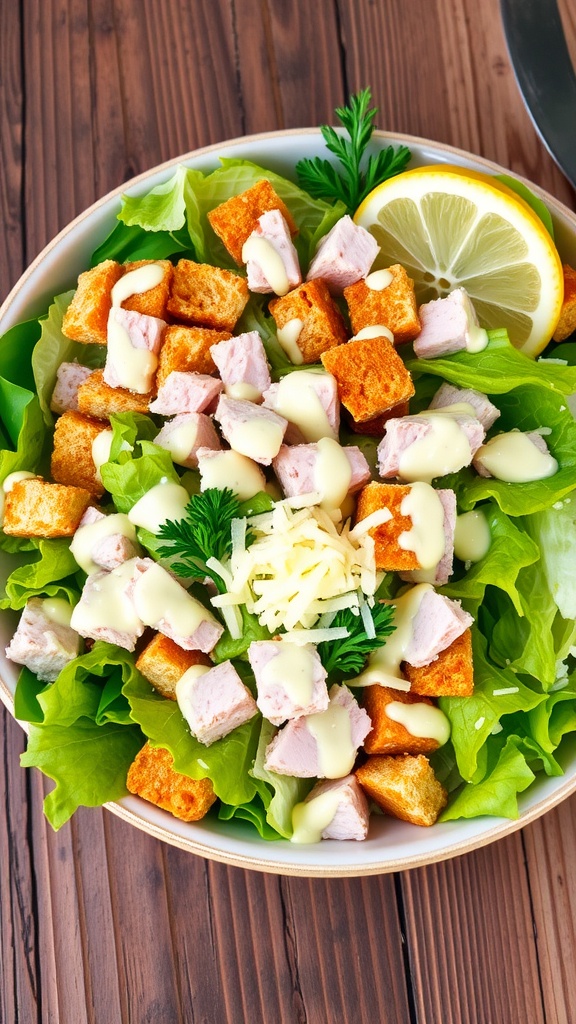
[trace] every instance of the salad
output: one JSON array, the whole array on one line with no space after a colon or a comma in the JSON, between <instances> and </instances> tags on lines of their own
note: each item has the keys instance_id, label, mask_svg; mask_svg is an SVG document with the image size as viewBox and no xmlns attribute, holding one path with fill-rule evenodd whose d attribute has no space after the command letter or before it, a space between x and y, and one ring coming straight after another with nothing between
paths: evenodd
<instances>
[{"instance_id":1,"label":"salad","mask_svg":"<svg viewBox=\"0 0 576 1024\"><path fill-rule=\"evenodd\" d=\"M475 343L451 352L418 353L423 305L413 334L394 347L381 323L377 332L353 331L345 291L368 279L373 258L352 283L325 289L319 300L328 349L295 334L293 309L282 315L283 299L303 286L262 288L244 273L210 215L267 182L285 211L297 267L304 279L328 240L383 176L402 173L410 154L391 150L360 170L369 130L359 151L338 152L348 172L345 187L319 165L299 170L304 188L246 160L226 159L211 175L180 166L170 180L144 197L124 197L116 228L92 255L91 272L113 268L106 294L139 273L140 288L111 304L133 317L163 318L134 306L180 266L179 286L158 300L171 330L171 358L161 328L155 384L135 383L120 339L116 349L98 334L98 313L78 288L55 297L45 316L12 328L1 340L0 481L4 481L4 524L0 544L10 565L0 604L59 636L64 664L52 678L10 648L21 669L15 695L15 717L30 724L23 765L40 767L57 784L44 803L47 816L56 829L78 808L120 799L129 789L157 803L161 779L176 786L172 809L193 803L198 812L249 821L263 838L314 841L327 834L337 809L354 820L344 839L365 836L369 811L384 810L421 824L482 815L518 816L517 798L539 773L562 774L561 742L576 726L576 603L571 562L576 545L576 429L569 401L576 389L576 347L569 341L534 360L515 349L504 328L478 332L471 310L463 309ZM498 436L526 437L535 471L515 478L489 461L444 462L412 473L390 451L393 423L459 432L482 420L477 395L495 414L473 451L483 453ZM193 370L178 362L179 329L191 327L185 310L196 265L214 269L219 322L199 318L206 345ZM66 522L62 535L26 526L31 508L48 497L42 486L55 483L69 491L50 494L50 515ZM415 655L415 616L427 606L426 622L449 622L443 642ZM381 409L369 382L384 348L393 394ZM65 394L85 395L82 409L54 402L63 367L82 367ZM174 376L203 378L200 405L173 396ZM115 562L96 561L84 542L97 531L101 542L113 540ZM66 428L76 416L93 424L87 471L85 447ZM444 536L456 528L456 556L439 572L450 544L429 551L432 536ZM184 416L206 431L193 453ZM242 370L234 377L232 342L243 337ZM409 289L401 266L382 287ZM229 310L231 277L243 303L237 316ZM91 342L73 337L79 307L82 331L90 320ZM261 266L258 238L241 262ZM246 359L253 354L265 381L246 373ZM406 541L407 532L424 516L423 538ZM418 807L409 806L406 788L420 787ZM138 373L153 349L142 345ZM209 707L216 693L223 697L215 715ZM374 116L352 105L357 121ZM268 264L268 286L279 267ZM125 617L128 588L133 619ZM324 400L325 385L338 402Z\"/></svg>"}]
</instances>

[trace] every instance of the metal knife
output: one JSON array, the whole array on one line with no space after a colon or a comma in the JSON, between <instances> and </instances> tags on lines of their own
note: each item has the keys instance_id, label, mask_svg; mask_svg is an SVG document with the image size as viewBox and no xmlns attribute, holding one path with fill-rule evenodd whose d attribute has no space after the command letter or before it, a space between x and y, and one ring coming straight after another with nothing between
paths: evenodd
<instances>
[{"instance_id":1,"label":"metal knife","mask_svg":"<svg viewBox=\"0 0 576 1024\"><path fill-rule=\"evenodd\" d=\"M576 74L570 57L556 0L500 0L502 19L510 58L519 88L535 126L549 152L572 185L576 189Z\"/></svg>"}]
</instances>

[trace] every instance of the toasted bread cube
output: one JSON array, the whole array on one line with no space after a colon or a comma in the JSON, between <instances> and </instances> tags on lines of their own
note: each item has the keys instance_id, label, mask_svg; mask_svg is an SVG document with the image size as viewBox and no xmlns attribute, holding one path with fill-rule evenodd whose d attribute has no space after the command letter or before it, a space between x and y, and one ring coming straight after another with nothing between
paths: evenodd
<instances>
[{"instance_id":1,"label":"toasted bread cube","mask_svg":"<svg viewBox=\"0 0 576 1024\"><path fill-rule=\"evenodd\" d=\"M62 332L68 338L86 344L107 344L107 323L111 305L111 292L114 285L122 275L122 267L116 261L107 260L88 271L81 273L78 279L78 286L70 304L63 317Z\"/></svg>"},{"instance_id":2,"label":"toasted bread cube","mask_svg":"<svg viewBox=\"0 0 576 1024\"><path fill-rule=\"evenodd\" d=\"M413 756L409 754L396 756L376 755L369 758L355 773L357 778L367 795L388 814L417 825L428 826L433 825L447 802L447 792L437 779L427 758L423 755Z\"/></svg>"},{"instance_id":3,"label":"toasted bread cube","mask_svg":"<svg viewBox=\"0 0 576 1024\"><path fill-rule=\"evenodd\" d=\"M356 522L359 522L378 510L388 509L393 517L386 522L372 528L369 532L375 543L375 557L376 567L388 571L411 571L420 567L415 551L400 547L399 538L401 534L412 529L413 523L410 517L402 515L400 510L403 499L411 492L409 486L381 483L372 481L365 486L359 494L356 512Z\"/></svg>"},{"instance_id":4,"label":"toasted bread cube","mask_svg":"<svg viewBox=\"0 0 576 1024\"><path fill-rule=\"evenodd\" d=\"M564 297L560 317L553 336L553 341L560 342L568 338L576 329L576 271L568 264L563 264L564 286Z\"/></svg>"},{"instance_id":5,"label":"toasted bread cube","mask_svg":"<svg viewBox=\"0 0 576 1024\"><path fill-rule=\"evenodd\" d=\"M156 379L157 389L163 385L171 372L194 372L202 374L212 374L217 370L210 351L211 347L222 341L230 340L233 336L227 331L214 330L207 328L170 325L165 330L163 345L160 351Z\"/></svg>"},{"instance_id":6,"label":"toasted bread cube","mask_svg":"<svg viewBox=\"0 0 576 1024\"><path fill-rule=\"evenodd\" d=\"M414 755L431 753L438 749L440 745L436 738L414 736L404 725L388 716L386 708L395 701L404 704L427 704L432 706L432 702L425 697L376 684L365 688L363 705L372 722L372 730L365 740L364 749L369 754L395 754L408 753Z\"/></svg>"},{"instance_id":7,"label":"toasted bread cube","mask_svg":"<svg viewBox=\"0 0 576 1024\"><path fill-rule=\"evenodd\" d=\"M297 227L290 212L267 179L262 179L253 186L239 195L232 197L208 213L208 219L213 229L237 264L242 265L242 248L247 238L256 229L260 215L272 210L279 210L287 223L291 234L297 234Z\"/></svg>"},{"instance_id":8,"label":"toasted bread cube","mask_svg":"<svg viewBox=\"0 0 576 1024\"><path fill-rule=\"evenodd\" d=\"M356 433L381 439L385 431L387 421L391 418L396 418L408 415L409 411L409 403L407 401L398 404L379 416L361 423L356 422L348 413L347 421L351 429Z\"/></svg>"},{"instance_id":9,"label":"toasted bread cube","mask_svg":"<svg viewBox=\"0 0 576 1024\"><path fill-rule=\"evenodd\" d=\"M393 333L395 342L399 344L413 340L420 332L420 321L418 315L413 281L409 278L405 269L397 263L388 268L392 278L391 282L383 288L370 287L371 281L379 279L375 276L370 275L344 289L344 296L348 305L351 324L354 334L367 327L378 325L386 327Z\"/></svg>"},{"instance_id":10,"label":"toasted bread cube","mask_svg":"<svg viewBox=\"0 0 576 1024\"><path fill-rule=\"evenodd\" d=\"M406 678L410 681L411 689L415 694L436 697L444 696L461 697L471 696L474 691L473 660L471 630L468 628L438 655L437 659L426 666L417 668L404 663L403 672Z\"/></svg>"},{"instance_id":11,"label":"toasted bread cube","mask_svg":"<svg viewBox=\"0 0 576 1024\"><path fill-rule=\"evenodd\" d=\"M171 293L168 303L168 311L177 319L206 327L231 331L240 317L249 298L248 286L244 278L230 271L205 264L201 264L181 258L174 270Z\"/></svg>"},{"instance_id":12,"label":"toasted bread cube","mask_svg":"<svg viewBox=\"0 0 576 1024\"><path fill-rule=\"evenodd\" d=\"M185 650L168 637L158 632L141 652L136 662L136 667L158 692L167 699L176 700L175 688L178 681L191 665L201 664L210 667L212 663L209 657L200 651L196 650L189 651Z\"/></svg>"},{"instance_id":13,"label":"toasted bread cube","mask_svg":"<svg viewBox=\"0 0 576 1024\"><path fill-rule=\"evenodd\" d=\"M15 536L53 538L70 536L74 534L87 507L93 499L93 495L85 488L46 482L38 477L24 479L15 483L5 497L3 529L6 534Z\"/></svg>"},{"instance_id":14,"label":"toasted bread cube","mask_svg":"<svg viewBox=\"0 0 576 1024\"><path fill-rule=\"evenodd\" d=\"M78 390L78 408L82 414L99 419L108 419L113 413L132 412L146 413L153 398L153 391L143 395L135 393L123 388L111 387L103 380L103 370L95 370L80 386Z\"/></svg>"},{"instance_id":15,"label":"toasted bread cube","mask_svg":"<svg viewBox=\"0 0 576 1024\"><path fill-rule=\"evenodd\" d=\"M164 275L159 284L143 292L134 294L121 303L122 308L164 320L166 312L173 272L173 267L169 260L148 260L144 259L124 264L122 268L124 274L134 271L144 266L155 264L163 268Z\"/></svg>"},{"instance_id":16,"label":"toasted bread cube","mask_svg":"<svg viewBox=\"0 0 576 1024\"><path fill-rule=\"evenodd\" d=\"M98 435L107 428L108 424L69 410L57 419L54 435L54 445L51 460L51 475L56 483L83 487L96 496L101 496L105 490L98 476L92 453L92 444Z\"/></svg>"},{"instance_id":17,"label":"toasted bread cube","mask_svg":"<svg viewBox=\"0 0 576 1024\"><path fill-rule=\"evenodd\" d=\"M176 771L173 767L173 757L167 749L153 747L148 741L137 755L128 772L127 787L130 792L156 805L187 822L197 821L204 817L216 799L211 782L208 778L195 780Z\"/></svg>"},{"instance_id":18,"label":"toasted bread cube","mask_svg":"<svg viewBox=\"0 0 576 1024\"><path fill-rule=\"evenodd\" d=\"M325 282L321 277L301 285L281 297L270 302L269 307L279 330L283 329L293 320L301 320L302 326L295 343L302 356L301 361L306 364L317 362L324 351L344 344L347 340L347 331L342 315Z\"/></svg>"},{"instance_id":19,"label":"toasted bread cube","mask_svg":"<svg viewBox=\"0 0 576 1024\"><path fill-rule=\"evenodd\" d=\"M323 353L321 357L325 369L333 375L337 381L340 400L356 421L360 423L372 419L413 396L415 391L411 376L390 341L382 336L351 341Z\"/></svg>"}]
</instances>

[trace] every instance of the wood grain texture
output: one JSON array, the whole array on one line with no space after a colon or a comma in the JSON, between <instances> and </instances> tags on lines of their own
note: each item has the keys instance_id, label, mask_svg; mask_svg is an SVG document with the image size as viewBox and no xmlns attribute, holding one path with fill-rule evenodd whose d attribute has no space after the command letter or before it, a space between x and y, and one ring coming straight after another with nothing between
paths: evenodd
<instances>
[{"instance_id":1,"label":"wood grain texture","mask_svg":"<svg viewBox=\"0 0 576 1024\"><path fill-rule=\"evenodd\" d=\"M103 811L86 809L55 835L42 816L43 780L17 766L24 735L2 710L0 869L1 1024L185 1024L365 1024L569 1024L576 1019L576 939L574 922L576 798L519 834L486 849L447 863L392 877L325 881L274 877L213 864L160 844ZM24 0L0 5L0 217L0 293L3 297L24 266L61 227L99 196L132 175L193 148L248 133L329 121L348 92L370 84L383 128L425 136L476 151L537 182L574 207L574 195L543 148L524 109L510 68L495 0L317 0L67 0ZM560 2L575 53L576 24L570 0Z\"/></svg>"}]
</instances>

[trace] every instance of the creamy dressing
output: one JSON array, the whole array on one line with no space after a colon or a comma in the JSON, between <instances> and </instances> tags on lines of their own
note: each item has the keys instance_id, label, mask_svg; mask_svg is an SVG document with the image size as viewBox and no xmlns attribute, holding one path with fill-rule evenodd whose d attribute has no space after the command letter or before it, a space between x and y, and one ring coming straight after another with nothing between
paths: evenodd
<instances>
[{"instance_id":1,"label":"creamy dressing","mask_svg":"<svg viewBox=\"0 0 576 1024\"><path fill-rule=\"evenodd\" d=\"M242 248L242 261L246 264L251 261L258 266L273 292L280 296L285 295L290 289L289 279L282 258L269 240L253 232L245 241Z\"/></svg>"},{"instance_id":2,"label":"creamy dressing","mask_svg":"<svg viewBox=\"0 0 576 1024\"><path fill-rule=\"evenodd\" d=\"M438 493L427 483L417 481L410 485L410 491L403 500L400 507L401 514L412 519L412 528L400 534L398 544L400 548L414 552L421 568L427 570L437 566L445 553L446 541L444 523L444 509Z\"/></svg>"},{"instance_id":3,"label":"creamy dressing","mask_svg":"<svg viewBox=\"0 0 576 1024\"><path fill-rule=\"evenodd\" d=\"M465 562L476 563L486 556L491 546L491 535L489 525L481 510L476 509L457 516L454 535L454 552L457 558Z\"/></svg>"},{"instance_id":4,"label":"creamy dressing","mask_svg":"<svg viewBox=\"0 0 576 1024\"><path fill-rule=\"evenodd\" d=\"M276 421L259 416L255 416L242 422L237 422L234 427L230 441L232 449L246 457L269 462L277 455L281 446L284 434L284 426Z\"/></svg>"},{"instance_id":5,"label":"creamy dressing","mask_svg":"<svg viewBox=\"0 0 576 1024\"><path fill-rule=\"evenodd\" d=\"M303 364L303 355L297 343L305 323L300 318L292 318L282 327L277 330L277 336L279 344L293 364L298 365Z\"/></svg>"},{"instance_id":6,"label":"creamy dressing","mask_svg":"<svg viewBox=\"0 0 576 1024\"><path fill-rule=\"evenodd\" d=\"M286 693L294 706L303 708L310 703L313 694L315 661L314 656L314 649L309 645L300 645L284 641L280 641L277 645L278 651L264 667L261 674L263 683L267 686L280 686Z\"/></svg>"},{"instance_id":7,"label":"creamy dressing","mask_svg":"<svg viewBox=\"0 0 576 1024\"><path fill-rule=\"evenodd\" d=\"M314 382L323 376L331 376L321 371L304 370L292 372L283 377L279 383L275 399L274 410L300 429L306 441L311 443L327 436L337 441L337 434L331 426L326 412L314 387Z\"/></svg>"},{"instance_id":8,"label":"creamy dressing","mask_svg":"<svg viewBox=\"0 0 576 1024\"><path fill-rule=\"evenodd\" d=\"M293 835L290 842L302 844L316 843L321 840L323 831L330 825L334 818L339 806L341 795L339 789L334 789L321 794L307 801L298 803L293 807L292 816Z\"/></svg>"},{"instance_id":9,"label":"creamy dressing","mask_svg":"<svg viewBox=\"0 0 576 1024\"><path fill-rule=\"evenodd\" d=\"M350 715L347 709L333 701L325 711L306 717L306 728L316 740L318 753L319 775L330 779L343 777L350 772L354 764L356 752L352 739Z\"/></svg>"},{"instance_id":10,"label":"creamy dressing","mask_svg":"<svg viewBox=\"0 0 576 1024\"><path fill-rule=\"evenodd\" d=\"M92 580L92 585L88 593L84 590L81 600L74 608L70 625L79 632L91 635L96 628L108 628L118 632L140 635L142 623L131 601L125 592L132 580L134 572L134 559L125 562L118 568L106 573L102 572L97 580Z\"/></svg>"},{"instance_id":11,"label":"creamy dressing","mask_svg":"<svg viewBox=\"0 0 576 1024\"><path fill-rule=\"evenodd\" d=\"M73 608L67 600L60 598L47 598L42 601L42 610L46 617L57 625L64 626L70 626Z\"/></svg>"},{"instance_id":12,"label":"creamy dressing","mask_svg":"<svg viewBox=\"0 0 576 1024\"><path fill-rule=\"evenodd\" d=\"M102 465L109 461L111 448L113 439L113 431L108 428L101 431L97 434L92 443L91 452L95 468L95 473L97 480L101 483L102 481L100 472Z\"/></svg>"},{"instance_id":13,"label":"creamy dressing","mask_svg":"<svg viewBox=\"0 0 576 1024\"><path fill-rule=\"evenodd\" d=\"M119 307L127 300L136 294L141 294L155 287L161 283L164 277L164 269L157 263L150 263L125 273L112 288L111 295L112 307Z\"/></svg>"},{"instance_id":14,"label":"creamy dressing","mask_svg":"<svg viewBox=\"0 0 576 1024\"><path fill-rule=\"evenodd\" d=\"M224 384L224 393L229 397L233 399L257 402L261 399L261 392L253 385L247 382L239 381L240 382Z\"/></svg>"},{"instance_id":15,"label":"creamy dressing","mask_svg":"<svg viewBox=\"0 0 576 1024\"><path fill-rule=\"evenodd\" d=\"M191 723L193 702L193 694L197 681L210 670L210 666L199 664L190 666L176 683L175 692L176 701L183 716L190 727Z\"/></svg>"},{"instance_id":16,"label":"creamy dressing","mask_svg":"<svg viewBox=\"0 0 576 1024\"><path fill-rule=\"evenodd\" d=\"M138 577L134 586L133 597L134 607L142 622L149 626L158 630L162 623L168 623L175 634L181 637L190 637L204 621L212 622L216 621L209 611L191 595L164 569L159 564L154 564Z\"/></svg>"},{"instance_id":17,"label":"creamy dressing","mask_svg":"<svg viewBox=\"0 0 576 1024\"><path fill-rule=\"evenodd\" d=\"M28 479L36 478L37 474L23 470L15 471L7 475L3 482L2 487L3 493L6 494L10 492L15 484L23 480Z\"/></svg>"},{"instance_id":18,"label":"creamy dressing","mask_svg":"<svg viewBox=\"0 0 576 1024\"><path fill-rule=\"evenodd\" d=\"M394 335L388 328L380 324L367 326L362 329L349 340L354 341L373 338L384 337L388 339L392 344L394 341Z\"/></svg>"},{"instance_id":19,"label":"creamy dressing","mask_svg":"<svg viewBox=\"0 0 576 1024\"><path fill-rule=\"evenodd\" d=\"M168 520L178 520L184 517L186 507L190 499L189 495L185 488L178 484L168 481L162 481L150 489L137 501L128 514L130 522L153 533L157 533L161 526Z\"/></svg>"},{"instance_id":20,"label":"creamy dressing","mask_svg":"<svg viewBox=\"0 0 576 1024\"><path fill-rule=\"evenodd\" d=\"M116 320L116 306L110 310L107 327L107 343L109 358L113 362L120 386L138 394L146 394L151 390L153 376L158 364L158 356L147 348L137 348L133 347L129 334L125 327Z\"/></svg>"},{"instance_id":21,"label":"creamy dressing","mask_svg":"<svg viewBox=\"0 0 576 1024\"><path fill-rule=\"evenodd\" d=\"M398 476L405 481L424 481L430 483L433 479L458 470L470 464L472 456L470 444L466 433L451 415L437 415L443 410L433 411L418 415L430 426L426 435L413 443L400 454Z\"/></svg>"},{"instance_id":22,"label":"creamy dressing","mask_svg":"<svg viewBox=\"0 0 576 1024\"><path fill-rule=\"evenodd\" d=\"M558 469L557 460L547 452L541 452L525 434L518 430L498 435L479 448L475 456L475 461L480 463L495 479L511 483L525 483L547 478L555 474Z\"/></svg>"},{"instance_id":23,"label":"creamy dressing","mask_svg":"<svg viewBox=\"0 0 576 1024\"><path fill-rule=\"evenodd\" d=\"M393 282L394 278L390 270L386 269L381 269L368 274L365 280L365 284L370 290L381 291L388 287Z\"/></svg>"},{"instance_id":24,"label":"creamy dressing","mask_svg":"<svg viewBox=\"0 0 576 1024\"><path fill-rule=\"evenodd\" d=\"M196 441L198 430L198 425L195 418L181 424L173 430L169 436L162 443L162 447L169 451L173 461L178 464L184 465L189 458Z\"/></svg>"},{"instance_id":25,"label":"creamy dressing","mask_svg":"<svg viewBox=\"0 0 576 1024\"><path fill-rule=\"evenodd\" d=\"M435 408L427 410L425 414L427 418L432 415L466 416L476 419L477 417L476 411L470 403L464 401L460 401Z\"/></svg>"},{"instance_id":26,"label":"creamy dressing","mask_svg":"<svg viewBox=\"0 0 576 1024\"><path fill-rule=\"evenodd\" d=\"M76 531L70 545L70 550L80 567L88 574L98 571L100 566L92 560L92 552L96 544L107 537L115 535L121 535L136 544L136 531L134 526L127 515L122 513L114 513L96 521L79 527Z\"/></svg>"},{"instance_id":27,"label":"creamy dressing","mask_svg":"<svg viewBox=\"0 0 576 1024\"><path fill-rule=\"evenodd\" d=\"M232 450L226 450L203 458L199 456L199 465L201 476L201 490L212 488L222 489L229 487L237 494L241 501L247 500L265 488L265 477L257 464L245 456Z\"/></svg>"},{"instance_id":28,"label":"creamy dressing","mask_svg":"<svg viewBox=\"0 0 576 1024\"><path fill-rule=\"evenodd\" d=\"M322 438L317 442L318 454L314 468L314 490L321 495L320 506L327 510L333 510L341 507L348 493L352 477L352 468L344 450L333 438Z\"/></svg>"},{"instance_id":29,"label":"creamy dressing","mask_svg":"<svg viewBox=\"0 0 576 1024\"><path fill-rule=\"evenodd\" d=\"M410 690L410 684L401 674L400 667L413 636L414 622L425 594L433 589L429 583L422 583L413 587L403 595L392 602L395 606L393 622L395 629L387 639L385 645L373 652L369 657L367 666L361 674L353 680L351 685L362 686L377 684L405 690Z\"/></svg>"},{"instance_id":30,"label":"creamy dressing","mask_svg":"<svg viewBox=\"0 0 576 1024\"><path fill-rule=\"evenodd\" d=\"M434 739L441 747L448 741L450 734L450 724L446 715L438 707L422 702L408 703L393 701L385 706L385 712L388 718L404 727L413 737Z\"/></svg>"}]
</instances>

